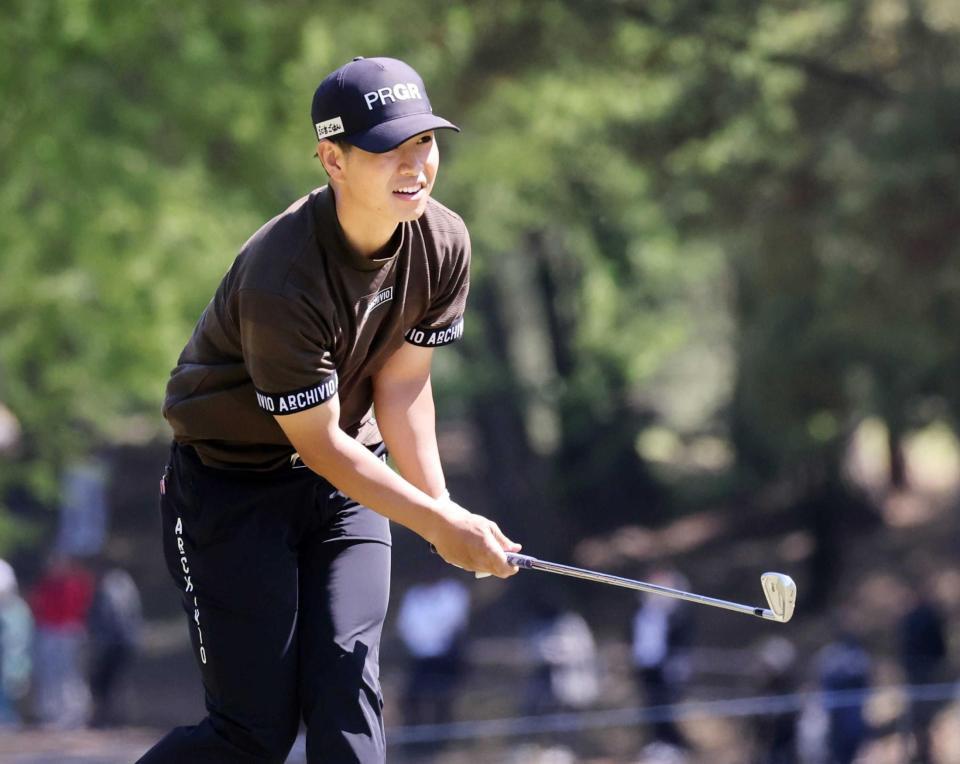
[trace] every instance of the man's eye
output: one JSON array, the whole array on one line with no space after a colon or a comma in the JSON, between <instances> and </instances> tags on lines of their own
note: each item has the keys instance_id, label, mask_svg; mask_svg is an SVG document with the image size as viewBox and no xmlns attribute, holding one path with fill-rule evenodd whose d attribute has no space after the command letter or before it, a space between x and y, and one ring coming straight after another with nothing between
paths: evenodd
<instances>
[{"instance_id":1,"label":"man's eye","mask_svg":"<svg viewBox=\"0 0 960 764\"><path fill-rule=\"evenodd\" d=\"M417 142L421 144L426 144L431 142L433 138L433 137L429 135L425 135L420 138L421 139Z\"/></svg>"}]
</instances>

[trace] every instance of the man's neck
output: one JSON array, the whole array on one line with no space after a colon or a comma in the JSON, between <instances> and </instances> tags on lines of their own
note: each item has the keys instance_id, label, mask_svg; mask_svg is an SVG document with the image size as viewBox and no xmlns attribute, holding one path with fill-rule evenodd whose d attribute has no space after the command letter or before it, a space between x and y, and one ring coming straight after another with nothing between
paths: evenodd
<instances>
[{"instance_id":1,"label":"man's neck","mask_svg":"<svg viewBox=\"0 0 960 764\"><path fill-rule=\"evenodd\" d=\"M398 222L373 215L371 211L352 203L343 195L335 195L337 218L347 244L362 257L372 258L380 254L391 239L397 228Z\"/></svg>"}]
</instances>

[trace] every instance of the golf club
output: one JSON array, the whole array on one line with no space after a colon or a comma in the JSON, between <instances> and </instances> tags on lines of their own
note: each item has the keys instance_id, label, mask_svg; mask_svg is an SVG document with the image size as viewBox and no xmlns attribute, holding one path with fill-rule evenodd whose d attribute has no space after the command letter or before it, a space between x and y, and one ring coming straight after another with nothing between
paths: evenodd
<instances>
[{"instance_id":1,"label":"golf club","mask_svg":"<svg viewBox=\"0 0 960 764\"><path fill-rule=\"evenodd\" d=\"M622 587L747 614L785 624L792 618L796 601L796 586L792 578L782 573L766 572L761 577L761 583L769 608L745 605L636 580L541 560L527 555L507 553L507 561L512 565L522 568L558 574Z\"/></svg>"}]
</instances>

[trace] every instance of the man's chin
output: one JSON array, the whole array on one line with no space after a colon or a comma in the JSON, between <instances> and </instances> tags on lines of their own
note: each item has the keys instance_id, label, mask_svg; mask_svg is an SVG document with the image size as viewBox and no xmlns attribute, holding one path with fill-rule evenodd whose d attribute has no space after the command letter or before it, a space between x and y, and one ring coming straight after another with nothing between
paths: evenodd
<instances>
[{"instance_id":1,"label":"man's chin","mask_svg":"<svg viewBox=\"0 0 960 764\"><path fill-rule=\"evenodd\" d=\"M400 222L412 222L418 220L425 212L429 197L426 197L415 206L411 206L408 210L402 210L399 217Z\"/></svg>"}]
</instances>

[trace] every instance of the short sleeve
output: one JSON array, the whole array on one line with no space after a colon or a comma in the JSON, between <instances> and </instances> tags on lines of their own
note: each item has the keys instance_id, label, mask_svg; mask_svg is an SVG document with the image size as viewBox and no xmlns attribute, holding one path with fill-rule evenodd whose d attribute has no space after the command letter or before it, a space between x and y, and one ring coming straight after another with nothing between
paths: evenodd
<instances>
[{"instance_id":1,"label":"short sleeve","mask_svg":"<svg viewBox=\"0 0 960 764\"><path fill-rule=\"evenodd\" d=\"M471 248L469 237L464 230L462 247L449 259L447 267L442 271L440 286L424 318L405 334L406 342L423 347L433 347L449 344L460 339L463 334L465 311L470 282L470 270Z\"/></svg>"},{"instance_id":2,"label":"short sleeve","mask_svg":"<svg viewBox=\"0 0 960 764\"><path fill-rule=\"evenodd\" d=\"M238 293L238 307L242 351L247 370L253 382L259 408L275 415L292 414L318 406L334 396L338 388L337 372L333 359L332 331L306 300L247 288Z\"/></svg>"}]
</instances>

